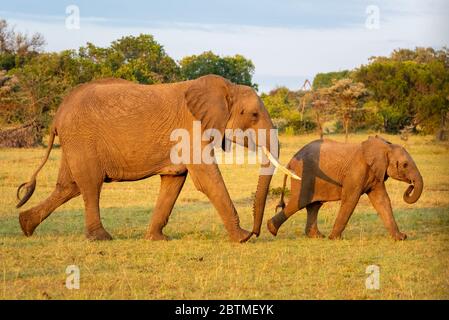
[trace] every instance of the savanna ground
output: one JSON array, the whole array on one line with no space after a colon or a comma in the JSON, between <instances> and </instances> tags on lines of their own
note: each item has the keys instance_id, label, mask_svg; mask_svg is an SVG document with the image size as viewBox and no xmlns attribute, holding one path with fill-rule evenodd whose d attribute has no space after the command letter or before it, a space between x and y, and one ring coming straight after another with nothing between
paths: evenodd
<instances>
[{"instance_id":1,"label":"savanna ground","mask_svg":"<svg viewBox=\"0 0 449 320\"><path fill-rule=\"evenodd\" d=\"M32 237L26 239L22 234L18 222L15 194L17 185L28 180L44 154L44 149L0 149L0 297L6 299L328 299L449 299L449 145L435 142L432 137L412 136L406 145L421 171L425 184L423 195L415 205L408 205L402 201L402 194L406 187L404 183L388 180L387 185L399 227L409 238L401 243L391 240L365 195L361 200L345 232L343 240L307 239L303 233L306 215L302 210L283 225L276 239L267 232L265 221L273 215L279 196L270 196L267 202L265 217L261 236L245 244L231 244L218 215L206 197L194 188L192 181L188 179L164 232L174 239L168 242L151 242L143 239L158 192L160 178L156 177L137 182L105 184L101 197L102 217L105 227L115 237L113 242L88 242L84 236L83 206L81 197L72 200L61 207L40 226ZM252 201L257 181L258 165L221 165L222 172L245 229L252 229ZM61 150L54 149L46 165L39 175L36 192L24 208L29 208L45 198L53 189L57 175ZM315 136L285 137L281 137L282 149L281 161L285 164L300 147L313 140ZM339 203L328 203L322 208L319 218L321 232L330 234ZM370 265L380 266L380 290L368 290L365 285L366 269ZM80 290L68 290L65 285L67 265L77 265L80 269ZM281 187L283 175L278 172L272 182L272 188ZM351 142L363 141L368 135L351 135ZM396 136L385 136L394 143L404 143ZM333 139L343 141L343 136L332 136Z\"/></svg>"}]
</instances>

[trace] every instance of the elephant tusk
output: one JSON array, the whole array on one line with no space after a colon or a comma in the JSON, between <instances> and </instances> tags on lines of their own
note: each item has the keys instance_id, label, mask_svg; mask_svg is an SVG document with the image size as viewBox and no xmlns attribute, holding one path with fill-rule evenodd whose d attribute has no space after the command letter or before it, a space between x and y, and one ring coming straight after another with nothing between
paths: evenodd
<instances>
[{"instance_id":1,"label":"elephant tusk","mask_svg":"<svg viewBox=\"0 0 449 320\"><path fill-rule=\"evenodd\" d=\"M277 168L292 178L297 180L301 180L301 178L295 174L285 167L280 164L266 148L267 147L263 146L261 147L263 152L267 157L272 164Z\"/></svg>"}]
</instances>

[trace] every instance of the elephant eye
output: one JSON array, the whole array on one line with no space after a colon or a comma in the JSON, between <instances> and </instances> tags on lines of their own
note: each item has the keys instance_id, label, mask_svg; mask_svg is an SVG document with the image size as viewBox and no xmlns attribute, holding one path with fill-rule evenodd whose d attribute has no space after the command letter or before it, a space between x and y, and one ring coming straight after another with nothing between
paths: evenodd
<instances>
[{"instance_id":1,"label":"elephant eye","mask_svg":"<svg viewBox=\"0 0 449 320\"><path fill-rule=\"evenodd\" d=\"M408 163L406 161L403 165L403 167L404 169L408 167Z\"/></svg>"}]
</instances>

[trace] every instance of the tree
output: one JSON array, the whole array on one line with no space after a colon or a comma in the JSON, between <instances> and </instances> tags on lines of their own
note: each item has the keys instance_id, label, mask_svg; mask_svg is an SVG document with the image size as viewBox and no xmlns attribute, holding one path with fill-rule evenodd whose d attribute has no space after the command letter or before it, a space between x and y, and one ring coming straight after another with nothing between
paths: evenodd
<instances>
[{"instance_id":1,"label":"tree","mask_svg":"<svg viewBox=\"0 0 449 320\"><path fill-rule=\"evenodd\" d=\"M195 55L184 57L179 63L181 67L181 72L184 79L189 80L194 79L209 74L214 74L222 76L235 83L250 86L257 89L257 85L252 82L252 78L255 68L251 60L247 59L241 55L229 56L221 57L208 50L199 55Z\"/></svg>"},{"instance_id":2,"label":"tree","mask_svg":"<svg viewBox=\"0 0 449 320\"><path fill-rule=\"evenodd\" d=\"M10 123L23 123L35 120L42 126L47 127L51 121L52 116L62 100L63 96L74 86L79 83L77 75L78 68L69 51L59 53L45 53L37 55L21 68L14 69L9 73L14 76L15 81L12 85L10 93L7 97L17 108L11 110L15 116L6 120ZM0 103L5 103L5 100L0 100Z\"/></svg>"},{"instance_id":3,"label":"tree","mask_svg":"<svg viewBox=\"0 0 449 320\"><path fill-rule=\"evenodd\" d=\"M348 78L350 75L350 71L346 70L342 70L344 71L321 73L316 74L314 78L312 88L317 89L324 88L332 86L334 80L339 80L344 78Z\"/></svg>"},{"instance_id":4,"label":"tree","mask_svg":"<svg viewBox=\"0 0 449 320\"><path fill-rule=\"evenodd\" d=\"M27 55L25 63L17 65L6 74L0 75L0 124L9 126L33 122L39 127L48 128L52 118L63 98L71 88L77 85L97 78L110 77L118 77L142 83L156 83L176 81L180 79L180 71L175 61L168 56L160 45L149 35L141 35L137 37L125 37L113 42L106 48L97 47L90 43L78 50L68 50L57 53L36 53Z\"/></svg>"},{"instance_id":5,"label":"tree","mask_svg":"<svg viewBox=\"0 0 449 320\"><path fill-rule=\"evenodd\" d=\"M393 133L398 133L403 129L411 125L416 129L426 133L444 132L445 122L449 108L449 102L446 98L449 94L449 50L445 48L438 50L431 48L416 48L415 50L401 49L396 50L388 57L373 57L368 65L362 66L353 72L354 81L363 82L372 95L370 100L377 104L379 114L384 118L384 130ZM439 136L444 138L444 134Z\"/></svg>"},{"instance_id":6,"label":"tree","mask_svg":"<svg viewBox=\"0 0 449 320\"><path fill-rule=\"evenodd\" d=\"M312 86L309 80L307 79L306 79L303 84L300 90L299 90L303 97L306 96L309 91L312 90ZM303 119L304 113L306 106L306 99L300 99L300 103L298 106L298 110L301 110L301 120Z\"/></svg>"},{"instance_id":7,"label":"tree","mask_svg":"<svg viewBox=\"0 0 449 320\"><path fill-rule=\"evenodd\" d=\"M313 110L314 119L317 126L320 139L323 139L324 135L324 124L329 118L331 114L329 107L329 89L325 87L321 87L323 88L314 89L307 91L302 98L303 105L309 106L310 109Z\"/></svg>"},{"instance_id":8,"label":"tree","mask_svg":"<svg viewBox=\"0 0 449 320\"><path fill-rule=\"evenodd\" d=\"M6 20L0 18L0 70L10 70L16 67L23 65L26 59L41 52L45 44L45 41L42 35L38 33L33 34L31 37L26 34L20 32L16 32L13 27L9 26Z\"/></svg>"},{"instance_id":9,"label":"tree","mask_svg":"<svg viewBox=\"0 0 449 320\"><path fill-rule=\"evenodd\" d=\"M153 35L142 34L136 37L132 36L127 36L112 42L110 46L106 48L101 48L89 43L85 47L81 47L78 53L80 62L83 66L85 72L89 75L87 78L117 77L145 84L164 83L177 81L181 79L180 68L172 58L167 55L162 45L155 41Z\"/></svg>"},{"instance_id":10,"label":"tree","mask_svg":"<svg viewBox=\"0 0 449 320\"><path fill-rule=\"evenodd\" d=\"M306 109L304 114L302 116L298 107L300 103L300 98L303 93L301 90L297 92L291 91L285 87L280 87L273 90L268 94L262 93L261 98L268 111L273 122L280 132L284 132L288 134L293 134L301 132L308 132L315 129L316 126L313 120L313 115L310 111L310 109Z\"/></svg>"},{"instance_id":11,"label":"tree","mask_svg":"<svg viewBox=\"0 0 449 320\"><path fill-rule=\"evenodd\" d=\"M348 141L349 126L351 121L363 108L363 98L368 94L363 83L356 83L349 79L342 79L337 81L334 80L332 86L328 88L325 96L328 97L327 101L329 102L331 109L335 111L335 115L342 120L345 132L345 140Z\"/></svg>"}]
</instances>

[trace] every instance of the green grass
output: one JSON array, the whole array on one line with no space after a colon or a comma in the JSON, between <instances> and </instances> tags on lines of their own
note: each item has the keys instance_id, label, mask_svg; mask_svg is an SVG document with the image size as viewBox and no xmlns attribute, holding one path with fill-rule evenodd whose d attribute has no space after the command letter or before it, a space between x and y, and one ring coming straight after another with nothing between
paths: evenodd
<instances>
[{"instance_id":1,"label":"green grass","mask_svg":"<svg viewBox=\"0 0 449 320\"><path fill-rule=\"evenodd\" d=\"M15 195L17 185L28 180L44 154L44 149L0 149L0 298L9 299L213 299L449 299L449 145L435 143L431 137L410 137L407 148L417 163L426 182L422 198L413 206L402 202L402 194L407 185L396 181L388 181L387 185L400 229L410 237L405 242L396 242L390 239L380 220L364 195L345 231L343 240L309 239L304 236L305 212L299 212L284 224L276 238L271 236L263 225L262 236L242 245L230 243L218 215L206 197L196 190L189 178L180 196L165 231L174 240L167 242L154 242L143 240L158 192L159 178L155 177L139 182L105 184L101 199L102 217L105 227L116 240L108 242L88 242L84 237L83 203L80 197L72 200L60 208L43 223L32 237L26 239L20 232ZM240 165L223 165L222 170L228 189L240 215L243 227L252 229L252 198L257 181L258 166ZM52 190L56 180L61 150L54 149L48 162L38 177L37 190L25 208L29 208L45 198ZM281 160L285 165L296 151L316 136L285 137L281 137L282 147ZM329 235L339 203L327 203L320 212L319 225L322 232ZM78 264L81 274L80 290L68 290L65 286L67 265ZM366 267L373 264L380 266L380 290L365 289ZM278 200L278 196L268 198L265 220L272 216ZM272 188L281 186L283 176L277 173L272 182ZM367 135L351 136L351 141L363 141ZM390 136L392 142L401 143L398 137ZM333 136L338 140L343 140L343 136Z\"/></svg>"}]
</instances>

